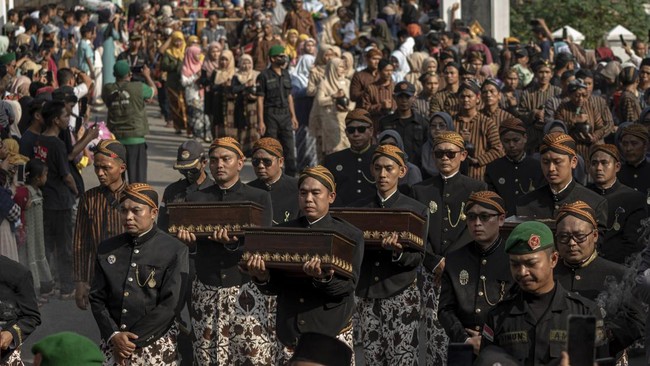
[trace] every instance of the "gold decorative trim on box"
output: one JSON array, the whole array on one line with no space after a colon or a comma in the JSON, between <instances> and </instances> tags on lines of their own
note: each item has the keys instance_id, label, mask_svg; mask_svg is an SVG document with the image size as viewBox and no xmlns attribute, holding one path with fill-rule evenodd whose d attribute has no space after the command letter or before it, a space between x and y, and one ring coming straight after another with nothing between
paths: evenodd
<instances>
[{"instance_id":1,"label":"gold decorative trim on box","mask_svg":"<svg viewBox=\"0 0 650 366\"><path fill-rule=\"evenodd\" d=\"M414 243L420 247L424 246L423 245L423 239L419 237L419 236L407 231L398 232L396 231L391 232L387 231L379 232L381 231L364 231L364 239L369 240L380 240L383 238L393 234L397 234L400 239L404 240L408 240Z\"/></svg>"},{"instance_id":2,"label":"gold decorative trim on box","mask_svg":"<svg viewBox=\"0 0 650 366\"><path fill-rule=\"evenodd\" d=\"M254 252L254 253L246 251L241 258L243 262L247 261L254 255L260 255L265 262L286 263L295 264L300 263L304 263L315 257L321 259L321 264L330 265L340 268L343 272L352 273L352 264L336 256L332 256L327 254L322 256L318 255L293 253L295 254L286 253Z\"/></svg>"},{"instance_id":3,"label":"gold decorative trim on box","mask_svg":"<svg viewBox=\"0 0 650 366\"><path fill-rule=\"evenodd\" d=\"M181 230L185 230L197 234L211 234L215 231L223 229L230 231L240 231L246 228L253 227L252 225L246 224L241 225L237 224L228 224L224 225L171 225L168 229L169 234L175 234Z\"/></svg>"}]
</instances>

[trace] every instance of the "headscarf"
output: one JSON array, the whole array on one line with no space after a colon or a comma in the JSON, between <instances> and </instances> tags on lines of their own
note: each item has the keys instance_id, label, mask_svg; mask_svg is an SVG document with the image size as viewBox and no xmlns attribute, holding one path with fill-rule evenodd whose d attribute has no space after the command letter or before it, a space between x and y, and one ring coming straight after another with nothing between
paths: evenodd
<instances>
[{"instance_id":1,"label":"headscarf","mask_svg":"<svg viewBox=\"0 0 650 366\"><path fill-rule=\"evenodd\" d=\"M156 191L150 185L143 183L135 183L127 185L120 199L120 203L122 203L126 200L129 199L135 202L147 205L153 208L158 208L158 195Z\"/></svg>"},{"instance_id":2,"label":"headscarf","mask_svg":"<svg viewBox=\"0 0 650 366\"><path fill-rule=\"evenodd\" d=\"M319 90L321 90L324 95L332 95L337 93L340 88L346 91L343 85L344 77L340 77L338 74L338 68L343 61L340 57L330 59L325 68L325 74L319 85Z\"/></svg>"},{"instance_id":3,"label":"headscarf","mask_svg":"<svg viewBox=\"0 0 650 366\"><path fill-rule=\"evenodd\" d=\"M241 145L238 141L231 137L221 137L223 138L218 138L213 141L209 147L209 153L211 153L214 149L219 148L224 148L233 152L238 155L241 160L245 158Z\"/></svg>"},{"instance_id":4,"label":"headscarf","mask_svg":"<svg viewBox=\"0 0 650 366\"><path fill-rule=\"evenodd\" d=\"M269 137L263 137L255 142L252 151L253 153L258 150L261 149L278 158L283 158L283 149L281 143L277 139Z\"/></svg>"},{"instance_id":5,"label":"headscarf","mask_svg":"<svg viewBox=\"0 0 650 366\"><path fill-rule=\"evenodd\" d=\"M619 136L619 141L626 135L631 135L636 137L642 140L646 143L650 141L650 136L647 127L641 124L635 123L631 123L621 129L620 138Z\"/></svg>"},{"instance_id":6,"label":"headscarf","mask_svg":"<svg viewBox=\"0 0 650 366\"><path fill-rule=\"evenodd\" d=\"M170 18L173 16L173 12L171 6L169 5L163 5L161 8L161 16L166 18Z\"/></svg>"},{"instance_id":7,"label":"headscarf","mask_svg":"<svg viewBox=\"0 0 650 366\"><path fill-rule=\"evenodd\" d=\"M304 36L305 38L301 43L298 50L299 55L303 55L308 54L305 50L305 47L308 42L313 42L316 47L313 48L315 49L317 53L318 46L318 42L314 39L306 35L302 34L303 35L300 35L301 40ZM311 54L312 56L316 56L317 55Z\"/></svg>"},{"instance_id":8,"label":"headscarf","mask_svg":"<svg viewBox=\"0 0 650 366\"><path fill-rule=\"evenodd\" d=\"M308 83L309 75L315 61L315 56L308 54L304 54L299 58L298 62L295 67L290 73L293 88L298 91L302 91L306 90Z\"/></svg>"},{"instance_id":9,"label":"headscarf","mask_svg":"<svg viewBox=\"0 0 650 366\"><path fill-rule=\"evenodd\" d=\"M564 133L558 132L553 132L545 135L540 146L540 154L543 154L549 151L552 151L556 153L561 154L572 156L576 156L576 143L574 139L570 136Z\"/></svg>"},{"instance_id":10,"label":"headscarf","mask_svg":"<svg viewBox=\"0 0 650 366\"><path fill-rule=\"evenodd\" d=\"M226 57L229 61L228 66L224 69L218 68L216 76L214 82L215 85L219 85L224 83L229 80L234 76L236 71L234 57L232 51L228 50L223 50L220 57Z\"/></svg>"},{"instance_id":11,"label":"headscarf","mask_svg":"<svg viewBox=\"0 0 650 366\"><path fill-rule=\"evenodd\" d=\"M185 49L186 45L183 33L179 31L174 31L171 36L171 43L168 49L166 50L166 54L176 59L180 60L184 59L185 53ZM183 41L180 47L174 47L174 42L179 39Z\"/></svg>"},{"instance_id":12,"label":"headscarf","mask_svg":"<svg viewBox=\"0 0 650 366\"><path fill-rule=\"evenodd\" d=\"M512 117L513 118L508 118L501 122L499 129L499 134L502 135L512 131L513 132L519 133L523 135L527 133L526 127L522 121L516 118Z\"/></svg>"},{"instance_id":13,"label":"headscarf","mask_svg":"<svg viewBox=\"0 0 650 366\"><path fill-rule=\"evenodd\" d=\"M211 76L214 71L218 69L218 64L219 58L221 54L222 46L220 43L215 41L208 45L207 56L204 60L202 67L203 70L205 70L207 75ZM219 54L218 54L216 59L214 60L210 58L211 52L215 48L219 50Z\"/></svg>"},{"instance_id":14,"label":"headscarf","mask_svg":"<svg viewBox=\"0 0 650 366\"><path fill-rule=\"evenodd\" d=\"M16 94L20 96L25 96L29 95L29 87L31 83L31 81L28 77L23 75L16 78L12 84L10 88L11 93Z\"/></svg>"},{"instance_id":15,"label":"headscarf","mask_svg":"<svg viewBox=\"0 0 650 366\"><path fill-rule=\"evenodd\" d=\"M184 76L189 77L196 74L200 72L202 65L203 57L201 49L198 45L192 45L186 49L185 56L183 61L183 65L181 71Z\"/></svg>"},{"instance_id":16,"label":"headscarf","mask_svg":"<svg viewBox=\"0 0 650 366\"><path fill-rule=\"evenodd\" d=\"M373 122L371 119L368 111L362 108L357 108L348 112L345 118L345 126L353 122L361 122L367 124L368 126L372 126Z\"/></svg>"},{"instance_id":17,"label":"headscarf","mask_svg":"<svg viewBox=\"0 0 650 366\"><path fill-rule=\"evenodd\" d=\"M400 166L406 166L406 155L399 147L388 144L383 145L379 145L373 153L371 161L374 163L376 159L383 156L388 158L392 160Z\"/></svg>"},{"instance_id":18,"label":"headscarf","mask_svg":"<svg viewBox=\"0 0 650 366\"><path fill-rule=\"evenodd\" d=\"M330 192L336 192L336 186L334 178L332 174L328 169L321 165L318 165L313 167L306 167L300 174L298 183L299 187L305 179L310 177L315 179L325 186Z\"/></svg>"},{"instance_id":19,"label":"headscarf","mask_svg":"<svg viewBox=\"0 0 650 366\"><path fill-rule=\"evenodd\" d=\"M434 146L433 139L430 133L427 133L427 138L429 139L425 143L422 148L422 153L421 157L422 161L422 168L427 173L432 176L439 172L435 163L433 156L433 150ZM448 113L444 112L435 112L428 121L430 121L437 116L443 119L447 126L447 131L454 131L455 129L452 117Z\"/></svg>"},{"instance_id":20,"label":"headscarf","mask_svg":"<svg viewBox=\"0 0 650 366\"><path fill-rule=\"evenodd\" d=\"M30 159L27 157L19 153L19 144L15 139L11 138L7 138L2 140L3 144L6 148L8 152L7 159L11 164L16 165L26 164Z\"/></svg>"},{"instance_id":21,"label":"headscarf","mask_svg":"<svg viewBox=\"0 0 650 366\"><path fill-rule=\"evenodd\" d=\"M390 52L395 48L395 44L386 21L382 19L375 19L374 23L374 27L371 32L372 37L374 38L378 45L381 50L386 50Z\"/></svg>"},{"instance_id":22,"label":"headscarf","mask_svg":"<svg viewBox=\"0 0 650 366\"><path fill-rule=\"evenodd\" d=\"M316 57L315 66L319 66L324 67L326 63L325 59L325 55L327 51L332 50L335 52L337 58L341 56L340 48L339 47L326 44L323 44L318 47L318 51Z\"/></svg>"},{"instance_id":23,"label":"headscarf","mask_svg":"<svg viewBox=\"0 0 650 366\"><path fill-rule=\"evenodd\" d=\"M465 143L463 137L459 133L452 131L444 131L437 135L434 141L434 147L440 144L445 143L450 143L458 147L462 150L466 149L465 148Z\"/></svg>"},{"instance_id":24,"label":"headscarf","mask_svg":"<svg viewBox=\"0 0 650 366\"><path fill-rule=\"evenodd\" d=\"M589 151L589 158L591 159L592 156L597 152L603 152L611 156L618 162L621 160L620 155L618 148L614 145L610 144L595 144L593 145L592 145Z\"/></svg>"},{"instance_id":25,"label":"headscarf","mask_svg":"<svg viewBox=\"0 0 650 366\"><path fill-rule=\"evenodd\" d=\"M253 58L247 54L243 54L240 58L240 63L235 75L241 84L243 85L251 80L255 80L259 74L259 71L253 69L254 65ZM241 66L244 59L250 60L251 64L251 69L245 72Z\"/></svg>"},{"instance_id":26,"label":"headscarf","mask_svg":"<svg viewBox=\"0 0 650 366\"><path fill-rule=\"evenodd\" d=\"M110 140L102 140L98 143L94 149L94 154L101 154L109 157L113 159L119 159L126 163L126 158L127 154L125 146L117 140Z\"/></svg>"},{"instance_id":27,"label":"headscarf","mask_svg":"<svg viewBox=\"0 0 650 366\"><path fill-rule=\"evenodd\" d=\"M420 71L421 74L425 74L428 73L428 69L430 64L432 63L436 65L436 73L438 73L438 63L436 59L432 57L427 57L422 61L422 65Z\"/></svg>"},{"instance_id":28,"label":"headscarf","mask_svg":"<svg viewBox=\"0 0 650 366\"><path fill-rule=\"evenodd\" d=\"M346 73L345 77L349 79L351 79L353 76L355 72L354 61L354 57L352 53L345 51L347 52L343 52L341 58L345 60L346 64Z\"/></svg>"},{"instance_id":29,"label":"headscarf","mask_svg":"<svg viewBox=\"0 0 650 366\"><path fill-rule=\"evenodd\" d=\"M9 38L6 36L0 36L0 55L3 55L8 52L7 51L9 47Z\"/></svg>"},{"instance_id":30,"label":"headscarf","mask_svg":"<svg viewBox=\"0 0 650 366\"><path fill-rule=\"evenodd\" d=\"M467 212L475 205L479 205L488 209L496 211L500 214L506 214L505 203L502 197L495 193L494 191L485 191L480 191L472 193L469 197L466 203L465 208L465 212Z\"/></svg>"},{"instance_id":31,"label":"headscarf","mask_svg":"<svg viewBox=\"0 0 650 366\"><path fill-rule=\"evenodd\" d=\"M592 224L594 229L598 227L598 225L595 216L595 212L586 202L579 200L572 203L567 203L560 207L556 215L556 224L558 223L568 216L573 216L581 220L588 222Z\"/></svg>"},{"instance_id":32,"label":"headscarf","mask_svg":"<svg viewBox=\"0 0 650 366\"><path fill-rule=\"evenodd\" d=\"M297 58L298 52L298 48L299 38L295 45L290 44L289 41L289 36L293 34L294 35L298 36L299 32L295 29L291 29L287 30L284 36L285 52L286 55L290 57L290 59L294 59Z\"/></svg>"},{"instance_id":33,"label":"headscarf","mask_svg":"<svg viewBox=\"0 0 650 366\"><path fill-rule=\"evenodd\" d=\"M395 57L398 61L399 66L393 71L392 78L395 83L397 83L404 80L404 77L410 72L410 68L407 61L404 53L398 50L391 52L391 57Z\"/></svg>"}]
</instances>

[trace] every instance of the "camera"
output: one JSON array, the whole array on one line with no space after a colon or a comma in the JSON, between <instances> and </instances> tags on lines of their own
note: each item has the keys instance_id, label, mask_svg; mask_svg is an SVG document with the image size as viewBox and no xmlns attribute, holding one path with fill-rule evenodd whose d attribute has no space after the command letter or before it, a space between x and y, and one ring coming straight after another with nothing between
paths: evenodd
<instances>
[{"instance_id":1,"label":"camera","mask_svg":"<svg viewBox=\"0 0 650 366\"><path fill-rule=\"evenodd\" d=\"M135 66L131 67L131 72L134 74L141 74L144 66Z\"/></svg>"}]
</instances>

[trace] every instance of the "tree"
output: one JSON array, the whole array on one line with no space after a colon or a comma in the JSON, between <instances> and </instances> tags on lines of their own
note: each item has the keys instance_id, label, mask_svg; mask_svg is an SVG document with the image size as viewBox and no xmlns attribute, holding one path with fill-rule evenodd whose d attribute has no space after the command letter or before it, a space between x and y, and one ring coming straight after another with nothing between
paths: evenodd
<instances>
[{"instance_id":1,"label":"tree","mask_svg":"<svg viewBox=\"0 0 650 366\"><path fill-rule=\"evenodd\" d=\"M528 42L532 36L530 24L530 20L543 17L551 31L569 25L583 33L587 39L582 45L586 48L594 48L602 44L605 34L619 23L631 31L641 40L648 41L647 26L649 18L643 7L644 1L636 0L511 0L511 35L520 38L520 42Z\"/></svg>"}]
</instances>

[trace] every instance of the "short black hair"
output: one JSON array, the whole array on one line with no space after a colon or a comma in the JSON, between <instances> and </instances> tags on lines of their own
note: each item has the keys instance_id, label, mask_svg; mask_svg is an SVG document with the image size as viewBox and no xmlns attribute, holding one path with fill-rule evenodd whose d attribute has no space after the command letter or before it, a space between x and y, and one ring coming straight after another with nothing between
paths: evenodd
<instances>
[{"instance_id":1,"label":"short black hair","mask_svg":"<svg viewBox=\"0 0 650 366\"><path fill-rule=\"evenodd\" d=\"M593 79L594 79L594 75L592 71L588 69L579 69L575 74L576 78L583 79L583 80L588 78Z\"/></svg>"},{"instance_id":2,"label":"short black hair","mask_svg":"<svg viewBox=\"0 0 650 366\"><path fill-rule=\"evenodd\" d=\"M27 162L25 167L25 171L26 179L25 183L30 184L36 179L43 175L43 174L47 169L47 165L42 161L38 159L32 159Z\"/></svg>"},{"instance_id":3,"label":"short black hair","mask_svg":"<svg viewBox=\"0 0 650 366\"><path fill-rule=\"evenodd\" d=\"M74 14L76 21L80 21L85 15L89 15L89 13L87 11L83 10L79 9L81 10L76 10Z\"/></svg>"},{"instance_id":4,"label":"short black hair","mask_svg":"<svg viewBox=\"0 0 650 366\"><path fill-rule=\"evenodd\" d=\"M65 103L62 101L47 101L44 106L41 113L43 117L44 121L46 127L50 127L53 123L55 118L59 117L65 110Z\"/></svg>"},{"instance_id":5,"label":"short black hair","mask_svg":"<svg viewBox=\"0 0 650 366\"><path fill-rule=\"evenodd\" d=\"M74 78L74 74L71 69L67 68L62 68L57 71L57 78L59 85L67 85L68 82Z\"/></svg>"},{"instance_id":6,"label":"short black hair","mask_svg":"<svg viewBox=\"0 0 650 366\"><path fill-rule=\"evenodd\" d=\"M29 17L24 20L24 27L26 30L30 30L32 27L36 26L38 30L38 22L34 19L30 17Z\"/></svg>"}]
</instances>

